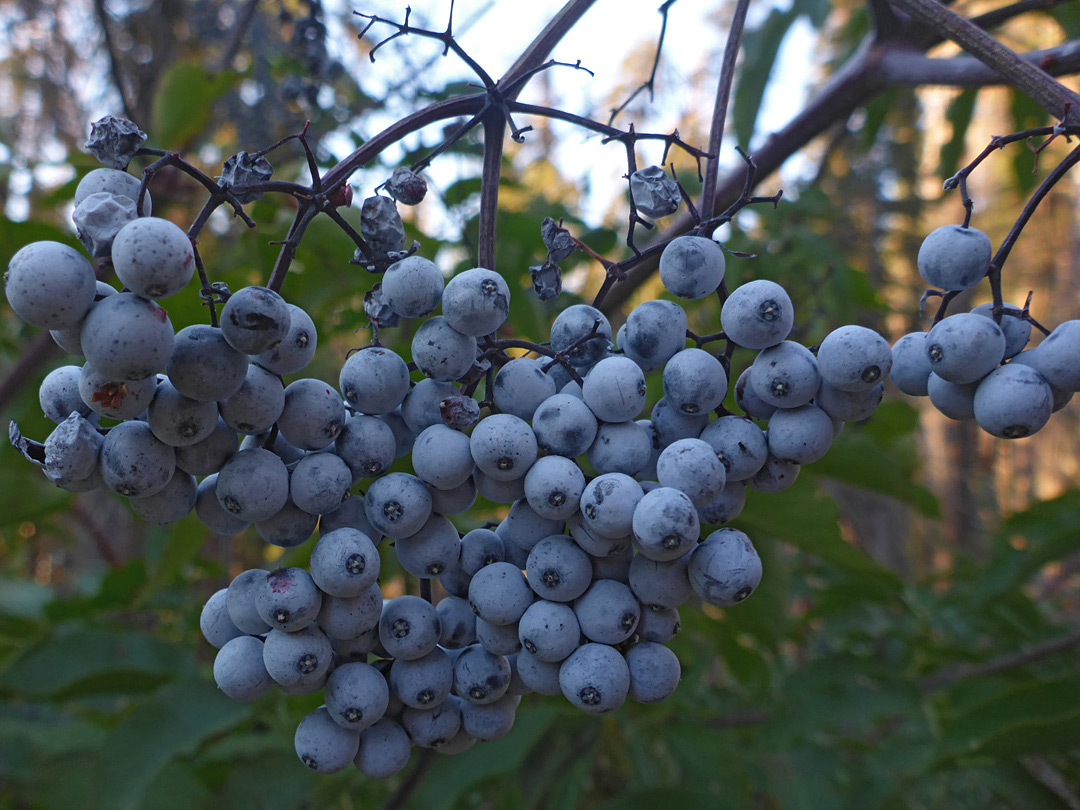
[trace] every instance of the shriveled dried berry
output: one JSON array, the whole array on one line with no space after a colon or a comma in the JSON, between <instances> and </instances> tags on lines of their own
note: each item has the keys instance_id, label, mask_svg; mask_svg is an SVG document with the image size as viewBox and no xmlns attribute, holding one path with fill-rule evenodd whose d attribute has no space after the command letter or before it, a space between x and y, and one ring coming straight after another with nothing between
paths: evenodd
<instances>
[{"instance_id":1,"label":"shriveled dried berry","mask_svg":"<svg viewBox=\"0 0 1080 810\"><path fill-rule=\"evenodd\" d=\"M393 199L382 196L373 196L364 200L361 211L361 235L367 241L378 257L383 258L388 253L402 250L405 242L404 226Z\"/></svg>"},{"instance_id":2,"label":"shriveled dried berry","mask_svg":"<svg viewBox=\"0 0 1080 810\"><path fill-rule=\"evenodd\" d=\"M133 156L137 153L148 136L129 120L108 115L91 124L91 135L86 143L86 148L103 164L115 169L125 169Z\"/></svg>"},{"instance_id":3,"label":"shriveled dried berry","mask_svg":"<svg viewBox=\"0 0 1080 810\"><path fill-rule=\"evenodd\" d=\"M543 301L554 299L561 293L562 288L561 267L549 258L542 265L529 267L534 291L539 298Z\"/></svg>"},{"instance_id":4,"label":"shriveled dried berry","mask_svg":"<svg viewBox=\"0 0 1080 810\"><path fill-rule=\"evenodd\" d=\"M217 178L223 188L232 189L237 186L247 186L269 180L273 173L273 167L266 158L260 155L252 155L244 150L228 158L223 165L222 175ZM245 204L255 201L262 197L262 192L248 192L235 195L240 203Z\"/></svg>"},{"instance_id":5,"label":"shriveled dried berry","mask_svg":"<svg viewBox=\"0 0 1080 810\"><path fill-rule=\"evenodd\" d=\"M640 213L653 219L670 215L677 210L682 198L677 183L659 166L651 166L633 173L630 178L630 189L634 205Z\"/></svg>"},{"instance_id":6,"label":"shriveled dried berry","mask_svg":"<svg viewBox=\"0 0 1080 810\"><path fill-rule=\"evenodd\" d=\"M559 262L570 256L577 248L571 233L550 217L546 217L542 223L541 228L541 236L549 253L548 262Z\"/></svg>"},{"instance_id":7,"label":"shriveled dried berry","mask_svg":"<svg viewBox=\"0 0 1080 810\"><path fill-rule=\"evenodd\" d=\"M416 205L424 199L427 191L427 185L424 179L407 168L398 166L393 172L390 178L385 182L386 191L399 202L405 205Z\"/></svg>"}]
</instances>

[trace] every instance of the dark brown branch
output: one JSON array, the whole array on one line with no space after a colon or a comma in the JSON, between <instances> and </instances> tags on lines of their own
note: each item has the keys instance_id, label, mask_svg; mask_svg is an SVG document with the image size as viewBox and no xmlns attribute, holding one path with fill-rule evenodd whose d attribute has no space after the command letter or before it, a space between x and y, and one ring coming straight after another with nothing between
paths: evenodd
<instances>
[{"instance_id":1,"label":"dark brown branch","mask_svg":"<svg viewBox=\"0 0 1080 810\"><path fill-rule=\"evenodd\" d=\"M1001 673L1056 656L1080 645L1080 630L1076 630L1069 634L1033 645L1017 652L1009 653L979 664L950 666L919 680L919 688L925 692L933 692L961 680Z\"/></svg>"},{"instance_id":2,"label":"dark brown branch","mask_svg":"<svg viewBox=\"0 0 1080 810\"><path fill-rule=\"evenodd\" d=\"M973 22L957 14L936 0L891 0L895 7L922 23L942 33L970 54L988 66L1009 84L1021 90L1053 117L1066 123L1073 119L1080 119L1080 96L1055 80L1041 68L1023 59Z\"/></svg>"},{"instance_id":3,"label":"dark brown branch","mask_svg":"<svg viewBox=\"0 0 1080 810\"><path fill-rule=\"evenodd\" d=\"M883 41L900 36L902 32L897 16L888 0L867 0L867 7L872 28L877 38Z\"/></svg>"},{"instance_id":4,"label":"dark brown branch","mask_svg":"<svg viewBox=\"0 0 1080 810\"><path fill-rule=\"evenodd\" d=\"M987 12L971 18L971 22L983 29L990 30L995 28L1018 16L1033 11L1048 10L1068 2L1075 2L1075 0L1019 0L1019 1Z\"/></svg>"},{"instance_id":5,"label":"dark brown branch","mask_svg":"<svg viewBox=\"0 0 1080 810\"><path fill-rule=\"evenodd\" d=\"M372 138L325 174L323 180L325 188L334 188L344 182L353 172L373 159L385 149L413 132L438 121L468 115L476 115L489 100L486 92L435 103L400 120ZM555 16L526 49L514 64L499 80L498 85L514 88L506 93L506 101L511 102L523 87L517 79L543 64L551 50L593 4L596 0L570 0Z\"/></svg>"},{"instance_id":6,"label":"dark brown branch","mask_svg":"<svg viewBox=\"0 0 1080 810\"><path fill-rule=\"evenodd\" d=\"M710 156L707 160L701 202L702 216L709 217L714 210L719 170L719 161L736 61L743 31L749 0L738 0L726 43L713 111L708 150Z\"/></svg>"},{"instance_id":7,"label":"dark brown branch","mask_svg":"<svg viewBox=\"0 0 1080 810\"><path fill-rule=\"evenodd\" d=\"M1074 0L1020 0L1016 2L970 18L970 22L985 30L992 30L1017 17L1029 12L1039 10L1048 10L1059 5L1076 1ZM948 40L941 32L929 27L923 26L909 19L903 27L906 41L913 46L921 50L928 50Z\"/></svg>"},{"instance_id":8,"label":"dark brown branch","mask_svg":"<svg viewBox=\"0 0 1080 810\"><path fill-rule=\"evenodd\" d=\"M1080 159L1080 145L1070 152L1066 158L1054 168L1030 197L1020 214L993 257L987 274L991 287L995 312L1000 314L1003 304L1003 298L1001 286L1001 276L1002 270L1014 245L1040 203L1050 191Z\"/></svg>"},{"instance_id":9,"label":"dark brown branch","mask_svg":"<svg viewBox=\"0 0 1080 810\"><path fill-rule=\"evenodd\" d=\"M1080 797L1073 790L1067 778L1063 775L1047 760L1043 757L1034 755L1020 756L1020 763L1030 776L1055 795L1070 810L1080 810Z\"/></svg>"},{"instance_id":10,"label":"dark brown branch","mask_svg":"<svg viewBox=\"0 0 1080 810\"><path fill-rule=\"evenodd\" d=\"M70 500L69 509L81 525L87 529L96 548L110 568L119 568L125 562L113 546L106 531L101 527L89 509L77 497Z\"/></svg>"},{"instance_id":11,"label":"dark brown branch","mask_svg":"<svg viewBox=\"0 0 1080 810\"><path fill-rule=\"evenodd\" d=\"M1000 270L1007 259L1016 241L1037 207L1057 182L1061 180L1068 171L1080 161L1080 147L1077 147L1048 175L1032 195L1026 204L1020 215L999 247L994 256L991 264Z\"/></svg>"},{"instance_id":12,"label":"dark brown branch","mask_svg":"<svg viewBox=\"0 0 1080 810\"><path fill-rule=\"evenodd\" d=\"M909 85L908 76L927 69L919 66L929 62L958 64L963 70L941 64L934 65L934 70L949 76L939 75L939 83L961 86L981 86L1001 84L1002 78L969 57L956 57L964 61L956 63L951 60L932 60L906 47L877 43L868 39L823 87L812 102L781 129L772 135L753 155L759 168L758 181L776 171L792 155L803 149L809 142L889 88ZM607 298L603 310L608 313L621 307L656 268L655 261L639 263L629 274L625 282L617 286ZM734 169L719 180L713 212L701 211L702 216L714 215L738 198L743 180L742 170ZM1080 71L1080 62L1073 62L1072 43L1029 56L1034 59L1050 56L1049 70L1058 75ZM690 230L695 224L685 215L674 222L664 239ZM651 250L643 250L643 256L650 256Z\"/></svg>"},{"instance_id":13,"label":"dark brown branch","mask_svg":"<svg viewBox=\"0 0 1080 810\"><path fill-rule=\"evenodd\" d=\"M479 63L464 50L453 36L453 16L454 4L452 0L446 29L442 31L435 31L409 26L409 17L412 9L407 6L404 23L398 23L378 16L353 11L354 14L369 21L358 36L362 39L374 24L381 23L398 28L396 33L377 43L369 52L370 61L374 63L377 50L395 38L412 34L438 41L443 44L443 55L453 51L478 77L486 89L493 89L495 82Z\"/></svg>"},{"instance_id":14,"label":"dark brown branch","mask_svg":"<svg viewBox=\"0 0 1080 810\"><path fill-rule=\"evenodd\" d=\"M0 410L6 410L40 366L57 352L59 348L48 331L44 331L36 336L20 350L19 358L6 372L0 384Z\"/></svg>"},{"instance_id":15,"label":"dark brown branch","mask_svg":"<svg viewBox=\"0 0 1080 810\"><path fill-rule=\"evenodd\" d=\"M484 152L481 185L478 244L478 262L479 266L493 271L497 270L496 263L497 230L499 183L502 169L503 143L507 122L497 109L488 112L484 125Z\"/></svg>"},{"instance_id":16,"label":"dark brown branch","mask_svg":"<svg viewBox=\"0 0 1080 810\"><path fill-rule=\"evenodd\" d=\"M1002 77L991 68L971 56L960 56L949 58L932 58L911 49L898 47L886 50L882 57L881 67L890 85L896 87L905 86L940 85L958 87L974 88L1004 83ZM1020 58L1025 62L1038 66L1052 76L1072 75L1080 71L1080 41L1074 40L1052 48L1021 54Z\"/></svg>"},{"instance_id":17,"label":"dark brown branch","mask_svg":"<svg viewBox=\"0 0 1080 810\"><path fill-rule=\"evenodd\" d=\"M626 131L565 111L555 108L517 102L513 102L506 105L511 112L520 112L564 121L605 136L605 142L615 140L626 143L630 143L643 140L660 140L665 142L666 150L675 145L695 159L708 158L708 153L682 140L676 132L668 134L662 133L638 133L632 127Z\"/></svg>"}]
</instances>

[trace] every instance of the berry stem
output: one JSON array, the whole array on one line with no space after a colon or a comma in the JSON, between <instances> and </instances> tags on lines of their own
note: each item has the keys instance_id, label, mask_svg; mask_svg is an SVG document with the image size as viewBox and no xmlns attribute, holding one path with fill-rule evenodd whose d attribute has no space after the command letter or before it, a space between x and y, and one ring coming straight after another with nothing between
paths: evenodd
<instances>
[{"instance_id":1,"label":"berry stem","mask_svg":"<svg viewBox=\"0 0 1080 810\"><path fill-rule=\"evenodd\" d=\"M1001 306L1000 272L1022 231L1041 202L1049 192L1068 172L1075 165L1080 162L1080 146L1077 146L1050 172L1028 200L1020 214L993 257L988 275L994 288L995 306ZM995 271L998 277L996 288L994 275Z\"/></svg>"},{"instance_id":2,"label":"berry stem","mask_svg":"<svg viewBox=\"0 0 1080 810\"><path fill-rule=\"evenodd\" d=\"M501 175L503 148L503 139L506 128L506 119L496 111L488 111L484 121L484 154L481 181L481 190L478 243L478 265L489 270L496 271L496 256L499 183Z\"/></svg>"},{"instance_id":3,"label":"berry stem","mask_svg":"<svg viewBox=\"0 0 1080 810\"><path fill-rule=\"evenodd\" d=\"M708 150L710 157L707 158L700 210L708 217L714 209L719 175L719 160L736 62L748 7L750 0L738 0L735 9L725 48L713 111Z\"/></svg>"}]
</instances>

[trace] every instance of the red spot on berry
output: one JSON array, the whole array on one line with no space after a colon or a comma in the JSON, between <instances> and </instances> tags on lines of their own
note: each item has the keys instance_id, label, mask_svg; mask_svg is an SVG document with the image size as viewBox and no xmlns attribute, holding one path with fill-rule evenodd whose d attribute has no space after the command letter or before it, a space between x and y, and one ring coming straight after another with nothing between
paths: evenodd
<instances>
[{"instance_id":1,"label":"red spot on berry","mask_svg":"<svg viewBox=\"0 0 1080 810\"><path fill-rule=\"evenodd\" d=\"M294 585L291 575L286 570L278 570L267 575L267 581L273 593L284 593L291 589Z\"/></svg>"}]
</instances>

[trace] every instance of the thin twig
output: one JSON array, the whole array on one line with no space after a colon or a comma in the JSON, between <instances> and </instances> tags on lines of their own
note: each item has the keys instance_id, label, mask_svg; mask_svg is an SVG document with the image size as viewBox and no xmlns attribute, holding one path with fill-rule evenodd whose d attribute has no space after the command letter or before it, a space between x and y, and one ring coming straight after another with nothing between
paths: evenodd
<instances>
[{"instance_id":1,"label":"thin twig","mask_svg":"<svg viewBox=\"0 0 1080 810\"><path fill-rule=\"evenodd\" d=\"M961 680L1001 673L1056 656L1080 645L1080 630L1076 630L1069 634L1033 645L1020 651L1009 653L979 664L950 666L919 680L919 688L924 692L933 692Z\"/></svg>"},{"instance_id":2,"label":"thin twig","mask_svg":"<svg viewBox=\"0 0 1080 810\"><path fill-rule=\"evenodd\" d=\"M433 762L435 753L433 749L423 748L415 765L407 776L403 777L397 788L391 796L383 806L381 810L400 810L408 801L420 784Z\"/></svg>"},{"instance_id":3,"label":"thin twig","mask_svg":"<svg viewBox=\"0 0 1080 810\"><path fill-rule=\"evenodd\" d=\"M120 64L119 53L109 25L109 19L104 0L94 0L93 5L102 33L104 43L109 60L111 77L120 97L125 117L132 121L136 118L133 101L129 101L124 84L124 76Z\"/></svg>"},{"instance_id":4,"label":"thin twig","mask_svg":"<svg viewBox=\"0 0 1080 810\"><path fill-rule=\"evenodd\" d=\"M1003 296L1001 286L1001 275L1002 269L1013 247L1038 206L1048 193L1065 175L1068 171L1080 161L1080 146L1076 146L1048 175L1027 201L1021 213L1002 242L992 259L987 274L991 288L995 312L1000 312L1003 305Z\"/></svg>"},{"instance_id":5,"label":"thin twig","mask_svg":"<svg viewBox=\"0 0 1080 810\"><path fill-rule=\"evenodd\" d=\"M48 331L43 331L20 349L18 359L6 372L0 384L0 410L6 410L36 371L44 362L57 353L59 348Z\"/></svg>"},{"instance_id":6,"label":"thin twig","mask_svg":"<svg viewBox=\"0 0 1080 810\"><path fill-rule=\"evenodd\" d=\"M668 12L670 8L678 0L665 0L658 10L662 17L662 22L650 75L648 79L636 88L624 102L616 108L612 109L607 124L612 125L617 115L625 109L643 91L648 91L650 104L654 98L655 81L662 53L668 21Z\"/></svg>"},{"instance_id":7,"label":"thin twig","mask_svg":"<svg viewBox=\"0 0 1080 810\"><path fill-rule=\"evenodd\" d=\"M259 4L259 0L248 0L241 10L232 30L230 39L218 64L217 71L221 72L230 68L238 52L244 37L250 27Z\"/></svg>"},{"instance_id":8,"label":"thin twig","mask_svg":"<svg viewBox=\"0 0 1080 810\"><path fill-rule=\"evenodd\" d=\"M700 208L702 216L709 217L714 211L719 170L719 160L735 67L748 7L750 0L738 0L734 13L725 49L713 112L708 151L710 156L707 160Z\"/></svg>"},{"instance_id":9,"label":"thin twig","mask_svg":"<svg viewBox=\"0 0 1080 810\"><path fill-rule=\"evenodd\" d=\"M312 205L302 205L298 210L286 239L281 242L281 248L274 267L266 286L276 292L280 292L282 286L287 275L300 240L317 211Z\"/></svg>"},{"instance_id":10,"label":"thin twig","mask_svg":"<svg viewBox=\"0 0 1080 810\"><path fill-rule=\"evenodd\" d=\"M110 568L118 568L125 562L113 546L107 534L83 503L77 497L70 500L69 509L83 527L87 529L99 553Z\"/></svg>"}]
</instances>

